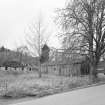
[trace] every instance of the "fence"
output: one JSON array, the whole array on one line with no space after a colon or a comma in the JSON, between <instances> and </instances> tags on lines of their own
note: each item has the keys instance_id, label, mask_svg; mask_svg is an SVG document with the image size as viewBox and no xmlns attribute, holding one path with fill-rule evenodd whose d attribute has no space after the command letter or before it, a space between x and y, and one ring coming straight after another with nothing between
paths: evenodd
<instances>
[{"instance_id":1,"label":"fence","mask_svg":"<svg viewBox=\"0 0 105 105\"><path fill-rule=\"evenodd\" d=\"M51 74L65 76L71 76L69 77L76 76L80 76L81 74L81 64L45 64L41 66L41 71L42 73Z\"/></svg>"},{"instance_id":2,"label":"fence","mask_svg":"<svg viewBox=\"0 0 105 105\"><path fill-rule=\"evenodd\" d=\"M8 90L7 83L8 85L8 80L0 80L0 96L4 96Z\"/></svg>"},{"instance_id":3,"label":"fence","mask_svg":"<svg viewBox=\"0 0 105 105\"><path fill-rule=\"evenodd\" d=\"M84 57L77 53L78 54L70 53L68 50L68 52L63 49L61 49L53 51L53 61L51 62L47 62L41 65L41 72L44 73L48 73L57 75L70 76L72 76L70 77L77 75L75 76L80 76L81 74L81 63L83 59L84 61Z\"/></svg>"}]
</instances>

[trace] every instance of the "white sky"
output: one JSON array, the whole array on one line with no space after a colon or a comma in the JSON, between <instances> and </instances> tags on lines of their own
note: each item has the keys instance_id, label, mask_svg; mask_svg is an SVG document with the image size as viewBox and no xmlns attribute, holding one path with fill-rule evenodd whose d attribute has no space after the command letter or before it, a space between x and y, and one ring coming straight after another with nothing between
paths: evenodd
<instances>
[{"instance_id":1,"label":"white sky","mask_svg":"<svg viewBox=\"0 0 105 105\"><path fill-rule=\"evenodd\" d=\"M64 7L65 3L65 0L0 0L0 46L4 45L4 46L12 49L20 45L25 43L24 40L25 35L24 31L33 20L34 19L36 18L39 13L41 13L45 19L50 21L54 18L52 18L54 15L54 11L56 8L60 8ZM50 43L51 47L52 42L54 47L59 46L58 40L55 38L49 38L51 39ZM53 31L57 31L53 28L55 27L52 27ZM49 23L50 25L50 22Z\"/></svg>"}]
</instances>

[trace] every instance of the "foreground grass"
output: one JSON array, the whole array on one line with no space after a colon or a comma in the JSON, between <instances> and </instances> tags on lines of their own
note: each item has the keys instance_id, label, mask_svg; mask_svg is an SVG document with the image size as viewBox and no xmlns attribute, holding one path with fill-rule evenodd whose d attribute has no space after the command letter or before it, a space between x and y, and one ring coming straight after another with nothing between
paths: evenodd
<instances>
[{"instance_id":1,"label":"foreground grass","mask_svg":"<svg viewBox=\"0 0 105 105\"><path fill-rule=\"evenodd\" d=\"M82 77L64 77L60 76L46 75L45 74L41 77L43 78L38 78L38 76L36 72L27 72L19 71L21 72L17 71L0 71L0 75L1 87L0 95L3 97L19 98L23 97L32 96L41 97L47 95L53 94L61 92L66 91L69 89L76 88L76 87L85 86L89 84L91 84L91 83L88 76ZM4 80L4 84L3 82ZM2 86L3 85L5 86Z\"/></svg>"},{"instance_id":2,"label":"foreground grass","mask_svg":"<svg viewBox=\"0 0 105 105\"><path fill-rule=\"evenodd\" d=\"M77 87L86 86L89 84L92 84L88 76L82 77L65 77L61 76L47 75L43 74L42 78L38 78L38 74L35 72L28 72L9 70L11 71L6 71L0 70L0 105L8 105L14 103L16 103L29 100L34 99L45 96L57 93L62 93L60 92L68 91ZM105 81L105 76L99 80L104 81ZM102 77L102 75L99 76Z\"/></svg>"}]
</instances>

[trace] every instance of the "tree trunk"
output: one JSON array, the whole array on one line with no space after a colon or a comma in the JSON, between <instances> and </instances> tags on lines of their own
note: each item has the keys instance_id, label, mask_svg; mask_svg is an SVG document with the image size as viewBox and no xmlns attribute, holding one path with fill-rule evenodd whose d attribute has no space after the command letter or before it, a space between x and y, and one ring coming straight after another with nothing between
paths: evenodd
<instances>
[{"instance_id":1,"label":"tree trunk","mask_svg":"<svg viewBox=\"0 0 105 105\"><path fill-rule=\"evenodd\" d=\"M97 68L99 61L99 59L97 57L92 64L91 62L90 69L90 74L92 77L93 82L97 82L96 81L98 77L97 76Z\"/></svg>"},{"instance_id":2,"label":"tree trunk","mask_svg":"<svg viewBox=\"0 0 105 105\"><path fill-rule=\"evenodd\" d=\"M49 66L47 61L46 66L46 74L48 74L48 66Z\"/></svg>"},{"instance_id":3,"label":"tree trunk","mask_svg":"<svg viewBox=\"0 0 105 105\"><path fill-rule=\"evenodd\" d=\"M39 65L38 63L39 67L39 78L43 77L42 76L41 71L41 67L40 58L39 60Z\"/></svg>"},{"instance_id":4,"label":"tree trunk","mask_svg":"<svg viewBox=\"0 0 105 105\"><path fill-rule=\"evenodd\" d=\"M97 69L95 65L91 65L90 70L91 75L90 73L90 75L93 82L95 82L97 78L97 76L96 69Z\"/></svg>"}]
</instances>

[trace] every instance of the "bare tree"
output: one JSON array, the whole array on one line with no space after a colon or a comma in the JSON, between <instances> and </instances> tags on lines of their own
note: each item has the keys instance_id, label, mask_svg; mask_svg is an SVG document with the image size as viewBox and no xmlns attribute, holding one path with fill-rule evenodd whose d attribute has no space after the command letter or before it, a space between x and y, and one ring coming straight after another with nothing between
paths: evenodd
<instances>
[{"instance_id":1,"label":"bare tree","mask_svg":"<svg viewBox=\"0 0 105 105\"><path fill-rule=\"evenodd\" d=\"M26 40L27 42L32 55L38 57L39 59L39 77L41 77L41 67L40 69L41 64L40 63L41 49L44 44L48 42L47 41L50 39L48 38L52 35L49 35L47 29L48 31L48 27L45 27L45 25L41 17L40 16L39 20L34 23L31 24L31 27L30 25L28 30L30 31L27 33L26 32L27 37Z\"/></svg>"},{"instance_id":2,"label":"bare tree","mask_svg":"<svg viewBox=\"0 0 105 105\"><path fill-rule=\"evenodd\" d=\"M29 51L27 47L28 46L19 46L21 47L17 47L16 51L16 55L19 57L19 61L22 62L23 60L23 54L26 58L29 54Z\"/></svg>"},{"instance_id":3,"label":"bare tree","mask_svg":"<svg viewBox=\"0 0 105 105\"><path fill-rule=\"evenodd\" d=\"M40 56L41 52L41 48L44 44L48 42L51 35L48 33L51 32L47 30L49 30L48 26L46 26L46 25L41 17L39 17L38 21L33 22L32 24L28 26L28 29L26 33L25 31L26 37L26 41L28 45L28 48L32 51L30 51L33 56Z\"/></svg>"},{"instance_id":4,"label":"bare tree","mask_svg":"<svg viewBox=\"0 0 105 105\"><path fill-rule=\"evenodd\" d=\"M73 0L72 4L71 2L69 2L67 3L66 8L60 10L60 16L59 14L60 19L60 23L68 35L67 37L75 36L77 39L77 36L80 40L81 38L79 48L83 50L88 53L89 58L90 62L90 66L91 68L90 70L93 77L96 78L97 76L96 69L101 57L105 52L105 0Z\"/></svg>"}]
</instances>

